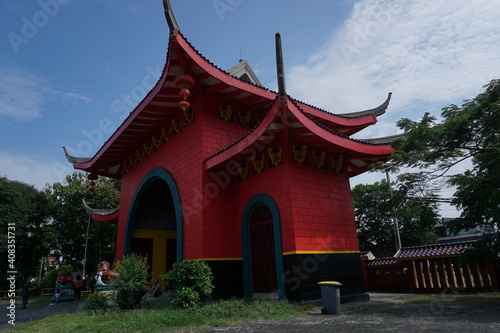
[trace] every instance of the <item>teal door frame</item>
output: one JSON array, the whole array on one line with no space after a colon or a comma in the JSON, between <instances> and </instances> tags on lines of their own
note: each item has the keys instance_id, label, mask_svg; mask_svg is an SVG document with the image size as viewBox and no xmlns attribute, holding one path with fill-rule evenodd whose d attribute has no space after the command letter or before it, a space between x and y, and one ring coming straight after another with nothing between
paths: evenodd
<instances>
[{"instance_id":1,"label":"teal door frame","mask_svg":"<svg viewBox=\"0 0 500 333\"><path fill-rule=\"evenodd\" d=\"M254 209L259 205L266 205L271 211L273 219L274 244L275 250L276 272L279 299L286 299L285 285L283 263L280 220L280 217L278 207L274 200L268 194L261 193L252 197L245 206L242 216L242 257L243 271L244 297L248 299L252 298L253 289L252 282L251 254L250 227L250 217Z\"/></svg>"},{"instance_id":2,"label":"teal door frame","mask_svg":"<svg viewBox=\"0 0 500 333\"><path fill-rule=\"evenodd\" d=\"M149 171L143 178L137 188L129 208L129 212L127 218L124 243L124 248L123 255L129 255L132 250L132 239L134 227L134 223L137 212L138 205L148 186L154 181L161 180L165 181L169 189L172 196L175 211L176 227L177 250L176 261L179 262L183 260L183 225L182 208L178 189L174 179L167 170L160 168L156 168Z\"/></svg>"}]
</instances>

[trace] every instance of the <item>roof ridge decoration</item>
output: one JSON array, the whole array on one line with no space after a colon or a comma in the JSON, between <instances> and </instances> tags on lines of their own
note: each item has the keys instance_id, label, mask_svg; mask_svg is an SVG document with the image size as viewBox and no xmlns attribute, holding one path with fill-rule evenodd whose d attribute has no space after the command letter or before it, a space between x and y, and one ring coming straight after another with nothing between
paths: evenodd
<instances>
[{"instance_id":1,"label":"roof ridge decoration","mask_svg":"<svg viewBox=\"0 0 500 333\"><path fill-rule=\"evenodd\" d=\"M266 118L269 118L274 108L281 108L285 110L281 115L284 126L287 126L287 114L293 113L297 119L302 119L308 123L307 127L324 139L327 137L341 145L347 144L349 147L365 151L367 146L379 146L373 156L385 155L386 151L379 142L364 142L330 129L318 121L317 117L334 123L334 120L321 116L322 110L293 99L286 94L283 60L283 55L281 51L281 38L279 33L276 34L278 80L280 91L276 92L257 84L240 79L221 69L199 52L181 33L172 12L170 1L164 0L165 14L171 30L167 55L167 61L157 82L132 111L118 128L106 141L93 157L77 157L70 155L67 149L63 147L67 159L77 169L94 172L107 177L120 178L120 171L121 163L119 159L127 154L125 150L133 147L124 143L121 136L133 130L127 131L128 127L140 122L139 115L155 98L168 78L170 65L176 67L171 62L172 52L177 52L184 57L190 58L195 62L190 66L198 66L222 86L227 85L241 90L253 97L241 97L268 109ZM254 130L245 135L232 144L205 160L205 168L217 162L210 159L218 155L226 156L231 152L238 150L242 143L254 137L261 128L262 122L273 121L273 119L263 119ZM339 115L343 119L362 117L364 113L373 112L365 116L375 117L374 112L379 115L384 113L390 99L390 92L387 100L380 106L376 108L349 114L352 116ZM214 91L221 92L215 83L203 83L208 87L213 87ZM323 112L337 117L338 115L328 112ZM351 126L347 123L340 126ZM108 149L113 150L108 155ZM216 159L220 160L221 156ZM292 113L289 109L293 109Z\"/></svg>"},{"instance_id":2,"label":"roof ridge decoration","mask_svg":"<svg viewBox=\"0 0 500 333\"><path fill-rule=\"evenodd\" d=\"M362 139L358 139L359 141L370 144L388 144L400 139L404 139L406 134L402 133L401 134L397 134L389 136L374 138Z\"/></svg>"},{"instance_id":3,"label":"roof ridge decoration","mask_svg":"<svg viewBox=\"0 0 500 333\"><path fill-rule=\"evenodd\" d=\"M381 146L383 145L366 143L361 141L342 134L336 131L334 131L316 122L307 114L296 104L292 102L288 107L288 110L307 128L313 133L318 136L326 140L331 142L336 145L342 146L354 151L365 153L372 155L384 155L388 153ZM368 152L364 149L363 145L367 145L375 147L381 147L377 151ZM325 136L326 132L330 135L334 135L334 139L336 136L335 142L328 140ZM345 145L341 142L345 140L352 143L352 145Z\"/></svg>"},{"instance_id":4,"label":"roof ridge decoration","mask_svg":"<svg viewBox=\"0 0 500 333\"><path fill-rule=\"evenodd\" d=\"M170 29L171 33L177 30L177 31L181 32L180 31L179 25L178 25L176 20L169 0L164 0L163 3L165 15L168 25Z\"/></svg>"},{"instance_id":5,"label":"roof ridge decoration","mask_svg":"<svg viewBox=\"0 0 500 333\"><path fill-rule=\"evenodd\" d=\"M282 49L281 37L279 33L276 33L275 37L276 47L276 55L277 75L279 100L280 106L285 106L287 97L286 90L285 80L284 65Z\"/></svg>"},{"instance_id":6,"label":"roof ridge decoration","mask_svg":"<svg viewBox=\"0 0 500 333\"><path fill-rule=\"evenodd\" d=\"M375 114L377 117L382 115L385 113L391 99L392 93L393 92L389 92L387 97L385 101L380 105L374 108L369 109L361 111L359 111L343 114L336 114L343 117L353 118L358 117L360 117L369 114Z\"/></svg>"},{"instance_id":7,"label":"roof ridge decoration","mask_svg":"<svg viewBox=\"0 0 500 333\"><path fill-rule=\"evenodd\" d=\"M98 209L92 208L86 203L85 199L82 199L83 204L85 211L89 214L93 215L106 216L111 215L115 213L119 210L119 208L109 209Z\"/></svg>"},{"instance_id":8,"label":"roof ridge decoration","mask_svg":"<svg viewBox=\"0 0 500 333\"><path fill-rule=\"evenodd\" d=\"M298 104L301 104L322 112L336 116L341 118L345 118L349 119L362 117L368 115L374 114L376 117L380 116L384 114L390 102L392 96L392 92L389 92L387 98L383 103L376 107L369 109L360 111L356 111L347 113L334 113L314 105L295 98L291 98Z\"/></svg>"},{"instance_id":9,"label":"roof ridge decoration","mask_svg":"<svg viewBox=\"0 0 500 333\"><path fill-rule=\"evenodd\" d=\"M94 157L77 157L70 154L69 153L66 147L66 146L61 147L63 148L66 158L67 159L69 163L85 163L91 160Z\"/></svg>"},{"instance_id":10,"label":"roof ridge decoration","mask_svg":"<svg viewBox=\"0 0 500 333\"><path fill-rule=\"evenodd\" d=\"M297 108L297 110L313 123L319 127L332 134L351 141L364 144L373 145L373 146L386 145L390 143L390 138L395 137L391 140L393 141L403 136L403 134L396 135L388 137L381 138L365 139L360 139L352 138L351 136L343 134L338 131L332 129L319 123L311 117L311 115L305 111L292 99L291 100L292 104Z\"/></svg>"}]
</instances>

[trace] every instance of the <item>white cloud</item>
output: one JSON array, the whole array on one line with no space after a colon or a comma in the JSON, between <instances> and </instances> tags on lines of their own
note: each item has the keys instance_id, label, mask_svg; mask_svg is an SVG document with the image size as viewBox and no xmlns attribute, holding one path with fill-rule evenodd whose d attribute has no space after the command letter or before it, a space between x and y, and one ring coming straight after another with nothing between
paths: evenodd
<instances>
[{"instance_id":1,"label":"white cloud","mask_svg":"<svg viewBox=\"0 0 500 333\"><path fill-rule=\"evenodd\" d=\"M43 112L43 104L49 101L56 100L66 102L90 102L91 98L78 93L54 88L44 78L38 77L22 70L15 68L4 69L0 67L0 117L10 118L16 121L27 121L41 117Z\"/></svg>"},{"instance_id":2,"label":"white cloud","mask_svg":"<svg viewBox=\"0 0 500 333\"><path fill-rule=\"evenodd\" d=\"M48 157L43 155L33 154L29 155L25 154L18 154L4 151L0 151L0 175L10 180L14 180L23 182L29 185L33 185L37 189L42 190L47 183L63 182L66 175L74 171L69 163L64 163L52 160Z\"/></svg>"},{"instance_id":3,"label":"white cloud","mask_svg":"<svg viewBox=\"0 0 500 333\"><path fill-rule=\"evenodd\" d=\"M345 113L374 107L382 102L389 91L394 93L388 113L392 113L395 120L409 116L405 113L414 112L413 118L421 116L429 107L433 108L433 114L437 116L441 108L452 103L461 104L462 100L474 97L489 80L500 77L500 26L498 22L500 1L473 1L463 0L421 1L363 0L356 4L351 15L344 25L342 30L335 34L321 52L311 57L306 64L291 68L288 74L287 84L292 95L335 113Z\"/></svg>"},{"instance_id":4,"label":"white cloud","mask_svg":"<svg viewBox=\"0 0 500 333\"><path fill-rule=\"evenodd\" d=\"M29 74L18 72L0 70L0 116L5 116L17 120L28 120L41 117L41 106L44 101L43 95L40 92L38 87L42 82L37 78Z\"/></svg>"}]
</instances>

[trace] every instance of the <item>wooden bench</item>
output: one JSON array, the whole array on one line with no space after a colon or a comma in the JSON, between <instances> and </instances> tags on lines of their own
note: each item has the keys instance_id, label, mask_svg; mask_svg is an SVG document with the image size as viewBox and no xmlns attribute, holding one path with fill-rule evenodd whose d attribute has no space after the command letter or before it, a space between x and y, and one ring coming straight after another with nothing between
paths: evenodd
<instances>
[{"instance_id":1,"label":"wooden bench","mask_svg":"<svg viewBox=\"0 0 500 333\"><path fill-rule=\"evenodd\" d=\"M0 299L10 299L13 297L9 297L9 293L12 291L0 291ZM13 298L19 298L21 297L19 293L20 292L16 290L15 293L15 297Z\"/></svg>"},{"instance_id":2,"label":"wooden bench","mask_svg":"<svg viewBox=\"0 0 500 333\"><path fill-rule=\"evenodd\" d=\"M91 294L91 290L90 286L85 286L84 290L82 291L82 295L85 294Z\"/></svg>"},{"instance_id":3,"label":"wooden bench","mask_svg":"<svg viewBox=\"0 0 500 333\"><path fill-rule=\"evenodd\" d=\"M54 296L55 294L55 288L42 288L40 296L42 300L44 296ZM82 296L84 294L90 294L91 292L91 288L88 286L86 286L82 292Z\"/></svg>"},{"instance_id":4,"label":"wooden bench","mask_svg":"<svg viewBox=\"0 0 500 333\"><path fill-rule=\"evenodd\" d=\"M41 291L41 295L40 293L41 298L42 300L44 296L54 296L55 294L55 288L42 288Z\"/></svg>"}]
</instances>

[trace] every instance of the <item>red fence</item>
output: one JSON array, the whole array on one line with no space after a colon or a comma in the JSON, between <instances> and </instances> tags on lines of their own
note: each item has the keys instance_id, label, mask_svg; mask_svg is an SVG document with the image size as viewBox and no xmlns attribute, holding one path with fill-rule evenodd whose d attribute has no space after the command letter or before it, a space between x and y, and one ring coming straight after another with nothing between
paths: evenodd
<instances>
[{"instance_id":1,"label":"red fence","mask_svg":"<svg viewBox=\"0 0 500 333\"><path fill-rule=\"evenodd\" d=\"M460 253L452 254L453 251L458 249L462 250L471 245L468 243L448 245L442 244L401 249L394 257L369 260L365 257L362 261L364 266L363 270L365 274L365 287L369 291L403 292L407 291L422 292L442 292L447 290L465 292L474 292L495 291L499 290L500 270L500 258L492 259L479 258L469 263L459 262Z\"/></svg>"}]
</instances>

